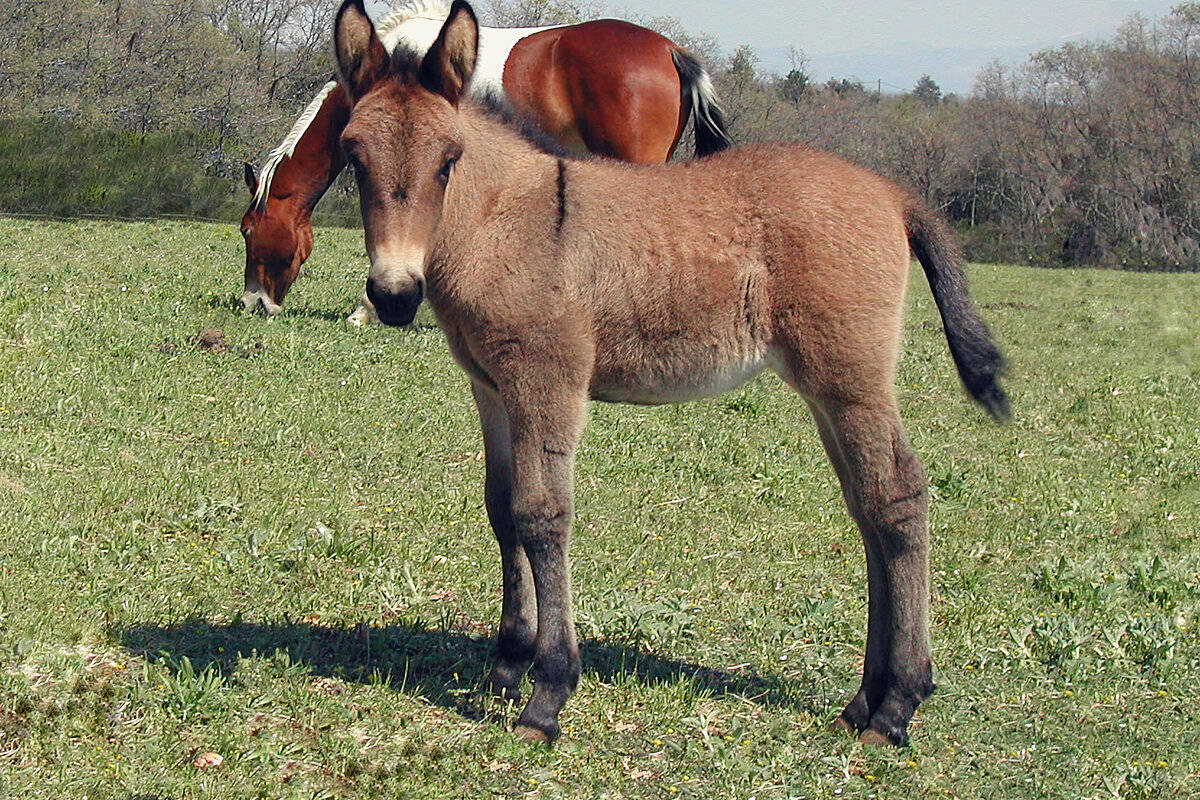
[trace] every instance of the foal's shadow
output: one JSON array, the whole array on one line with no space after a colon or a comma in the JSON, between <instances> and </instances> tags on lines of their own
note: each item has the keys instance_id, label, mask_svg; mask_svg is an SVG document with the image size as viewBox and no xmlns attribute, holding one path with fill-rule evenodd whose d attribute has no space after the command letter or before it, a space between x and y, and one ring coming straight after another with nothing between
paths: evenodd
<instances>
[{"instance_id":1,"label":"foal's shadow","mask_svg":"<svg viewBox=\"0 0 1200 800\"><path fill-rule=\"evenodd\" d=\"M479 694L493 652L492 638L458 631L399 625L344 628L301 622L265 624L236 621L224 625L199 619L172 626L138 625L113 631L115 639L130 652L160 661L175 670L187 659L196 673L215 668L226 680L231 680L239 657L278 658L284 654L287 664L307 669L314 675L368 683L382 682L475 720L483 716ZM679 660L665 659L626 644L584 639L580 644L584 675L608 683L620 677L633 678L648 685L677 685L691 697L726 695L819 717L827 713L833 701L829 682L816 675L785 680L775 676L761 676L747 670L711 668Z\"/></svg>"}]
</instances>

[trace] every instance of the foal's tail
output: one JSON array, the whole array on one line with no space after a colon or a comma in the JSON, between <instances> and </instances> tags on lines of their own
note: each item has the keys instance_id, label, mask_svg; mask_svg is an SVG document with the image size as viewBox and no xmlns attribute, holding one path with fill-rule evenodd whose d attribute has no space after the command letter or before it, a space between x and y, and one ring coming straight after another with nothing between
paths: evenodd
<instances>
[{"instance_id":1,"label":"foal's tail","mask_svg":"<svg viewBox=\"0 0 1200 800\"><path fill-rule=\"evenodd\" d=\"M985 324L972 306L957 247L945 223L914 200L906 206L904 219L910 247L923 267L941 317L951 353L961 378L969 394L996 420L1007 419L1010 413L1008 397L996 379L1005 369L1004 358L992 340Z\"/></svg>"},{"instance_id":2,"label":"foal's tail","mask_svg":"<svg viewBox=\"0 0 1200 800\"><path fill-rule=\"evenodd\" d=\"M724 116L718 104L710 77L693 55L677 47L671 50L673 60L680 77L684 102L690 101L695 131L696 154L701 157L731 147L733 142L728 132Z\"/></svg>"}]
</instances>

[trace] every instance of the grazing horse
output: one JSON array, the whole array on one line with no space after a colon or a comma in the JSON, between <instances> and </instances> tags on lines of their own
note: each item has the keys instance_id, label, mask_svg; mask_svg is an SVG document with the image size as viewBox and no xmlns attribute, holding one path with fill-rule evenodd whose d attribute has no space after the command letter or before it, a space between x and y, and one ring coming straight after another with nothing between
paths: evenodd
<instances>
[{"instance_id":1,"label":"grazing horse","mask_svg":"<svg viewBox=\"0 0 1200 800\"><path fill-rule=\"evenodd\" d=\"M869 590L867 645L861 688L834 723L871 743L903 744L914 708L932 692L928 612L928 482L901 424L894 387L911 247L930 283L953 358L968 392L996 418L1007 416L1008 401L997 380L1003 360L973 306L945 223L889 181L828 154L788 145L747 146L694 162L649 166L578 160L540 150L497 112L466 96L477 58L478 25L468 4L457 0L436 42L424 57L400 48L389 58L359 0L345 0L334 29L338 71L354 106L341 141L358 180L370 265L367 292L385 324L407 325L426 294L456 360L470 378L485 438L486 508L501 551L503 597L496 658L488 679L490 689L510 698L532 664L533 694L516 723L520 736L548 742L559 734L558 714L577 684L581 666L572 619L568 543L572 523L573 467L590 400L651 404L681 402L733 388L769 366L805 398L865 544Z\"/></svg>"},{"instance_id":2,"label":"grazing horse","mask_svg":"<svg viewBox=\"0 0 1200 800\"><path fill-rule=\"evenodd\" d=\"M671 157L689 116L695 119L696 153L706 156L731 144L707 74L691 54L653 31L618 20L603 20L548 28L480 28L478 68L471 91L505 96L550 134L579 152L589 152L637 163L663 162ZM313 208L346 164L337 141L349 115L349 103L337 82L329 82L312 101L283 142L272 151L257 178L251 166L245 164L245 179L253 198L240 226L246 241L246 263L242 301L246 309L276 314L313 245L310 219ZM434 42L448 11L445 6L417 5L388 16L379 25L381 40L389 51L399 43L423 52ZM370 318L369 310L360 306L350 321L362 323Z\"/></svg>"}]
</instances>

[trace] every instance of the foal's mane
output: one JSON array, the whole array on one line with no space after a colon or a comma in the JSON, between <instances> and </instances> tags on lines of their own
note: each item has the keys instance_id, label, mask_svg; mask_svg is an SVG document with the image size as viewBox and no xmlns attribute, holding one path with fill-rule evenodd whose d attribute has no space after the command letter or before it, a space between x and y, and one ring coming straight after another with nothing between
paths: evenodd
<instances>
[{"instance_id":1,"label":"foal's mane","mask_svg":"<svg viewBox=\"0 0 1200 800\"><path fill-rule=\"evenodd\" d=\"M541 127L537 120L515 108L506 99L489 90L481 97L475 100L476 106L484 111L487 116L499 122L514 132L540 152L562 159L575 160L588 160L591 156L577 154L567 148L562 141L552 136Z\"/></svg>"},{"instance_id":2,"label":"foal's mane","mask_svg":"<svg viewBox=\"0 0 1200 800\"><path fill-rule=\"evenodd\" d=\"M283 140L269 152L261 168L256 189L252 199L251 208L263 212L276 170L283 161L292 156L299 141L311 125L329 94L337 85L337 80L331 80L322 86L316 95L305 108ZM378 22L376 27L377 33L388 48L395 48L398 40L394 35L401 24L412 19L426 19L441 22L448 17L450 5L443 0L410 0Z\"/></svg>"}]
</instances>

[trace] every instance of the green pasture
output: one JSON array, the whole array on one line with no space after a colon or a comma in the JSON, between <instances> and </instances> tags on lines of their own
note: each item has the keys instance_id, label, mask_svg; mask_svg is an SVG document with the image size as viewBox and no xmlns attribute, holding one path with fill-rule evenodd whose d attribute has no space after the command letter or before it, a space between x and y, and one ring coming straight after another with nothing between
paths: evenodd
<instances>
[{"instance_id":1,"label":"green pasture","mask_svg":"<svg viewBox=\"0 0 1200 800\"><path fill-rule=\"evenodd\" d=\"M871 750L825 728L857 686L866 620L864 558L803 403L770 374L712 401L660 408L595 405L578 464L573 577L585 675L563 715L564 738L553 749L521 743L508 730L516 710L478 698L500 604L498 554L483 512L481 442L468 389L427 311L407 330L345 326L366 274L361 231L318 230L314 254L279 319L245 316L240 309L242 246L236 227L181 223L43 223L0 218L0 798L508 798L1176 798L1200 793L1200 274L1169 275L972 265L973 293L1011 361L1012 424L994 425L960 391L925 280L915 270L898 389L910 434L933 485L933 638L938 692L917 712L908 749ZM221 328L227 347L198 348L200 330Z\"/></svg>"}]
</instances>

